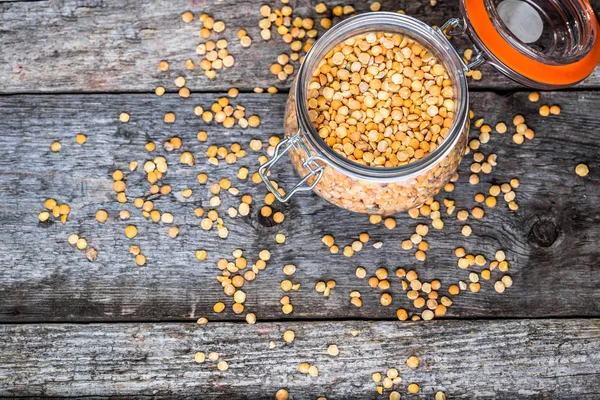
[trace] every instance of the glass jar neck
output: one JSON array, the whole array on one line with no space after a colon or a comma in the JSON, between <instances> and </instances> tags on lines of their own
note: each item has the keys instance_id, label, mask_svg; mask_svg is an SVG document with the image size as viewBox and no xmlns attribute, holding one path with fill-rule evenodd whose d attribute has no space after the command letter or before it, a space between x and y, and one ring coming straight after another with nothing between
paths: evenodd
<instances>
[{"instance_id":1,"label":"glass jar neck","mask_svg":"<svg viewBox=\"0 0 600 400\"><path fill-rule=\"evenodd\" d=\"M295 104L299 128L305 135L318 155L339 171L358 179L373 181L389 181L390 179L407 178L423 173L436 165L447 156L456 144L468 118L468 90L462 62L446 37L426 24L414 18L405 15L387 12L362 14L348 19L336 25L328 31L315 43L306 56L299 71L295 84L296 100ZM319 136L308 115L307 94L312 75L319 63L332 48L347 39L360 34L376 31L396 33L408 36L426 46L445 66L449 76L453 83L456 103L454 120L449 132L443 142L432 152L418 161L392 168L382 168L366 166L352 161L340 155L326 144Z\"/></svg>"}]
</instances>

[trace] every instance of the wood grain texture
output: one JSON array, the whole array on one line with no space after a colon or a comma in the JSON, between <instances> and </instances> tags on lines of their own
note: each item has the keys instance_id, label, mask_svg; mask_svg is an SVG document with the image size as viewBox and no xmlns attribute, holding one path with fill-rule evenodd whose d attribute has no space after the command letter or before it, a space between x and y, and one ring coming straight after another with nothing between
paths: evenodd
<instances>
[{"instance_id":1,"label":"wood grain texture","mask_svg":"<svg viewBox=\"0 0 600 400\"><path fill-rule=\"evenodd\" d=\"M258 25L260 5L269 2L200 0L149 1L121 0L106 2L95 0L51 0L39 2L0 3L0 46L3 50L3 56L0 60L0 93L77 92L149 92L166 76L170 81L183 72L188 78L188 85L192 90L219 92L234 87L249 91L256 87L276 86L286 90L292 81L280 82L267 68L281 52L290 53L289 47L275 32L272 40L265 42L260 38ZM221 36L229 41L229 49L237 61L233 68L219 72L215 81L210 81L199 68L192 72L186 72L183 62L189 58L199 62L194 49L202 40L198 34L200 27L198 19L189 24L182 23L181 14L190 9L196 17L204 11L226 22L227 27ZM381 11L395 11L399 9L430 24L441 25L450 18L459 16L458 0L441 0L436 7L431 7L428 0L408 1L383 0ZM524 89L490 67L484 66L484 80L471 82L471 88L501 90ZM321 0L291 0L296 15L314 18L318 21L323 17L315 13L314 6ZM338 4L352 4L359 13L369 11L370 2L334 1L328 0L329 9ZM252 47L245 49L240 46L236 34L243 27L254 40ZM580 84L580 88L600 88L600 73L598 68L586 81ZM156 66L162 58L171 61L171 71L162 74ZM592 0L594 7L600 10L600 0ZM466 41L458 41L459 48L466 49Z\"/></svg>"},{"instance_id":2,"label":"wood grain texture","mask_svg":"<svg viewBox=\"0 0 600 400\"><path fill-rule=\"evenodd\" d=\"M415 261L414 252L400 249L400 242L410 237L418 223L429 223L426 219L413 220L407 214L397 215L397 228L392 231L370 224L367 217L338 209L311 193L300 194L287 204L274 203L273 208L285 212L286 220L279 226L259 214L266 188L233 178L233 185L256 199L249 217L228 218L226 208L240 204L239 196L222 195L223 205L218 209L230 231L228 240L219 239L215 231L203 232L192 210L201 205L210 210L208 188L197 184L196 174L207 171L211 183L223 177L234 177L241 165L256 171L258 153L252 151L235 165L209 166L205 156L208 145L228 145L238 141L245 149L252 138L266 139L281 132L284 95L240 95L236 102L247 106L248 114L258 114L264 119L259 129L226 129L193 116L193 105L209 106L218 96L206 94L183 100L174 95L66 95L6 96L0 105L3 136L0 157L0 266L0 321L148 321L194 319L204 315L212 320L244 320L229 309L233 301L224 295L217 280L216 261L240 247L251 265L257 260L259 250L269 249L273 255L266 270L243 288L247 291L246 311L256 313L259 320L286 318L334 319L339 318L394 319L397 307L415 311L394 275L391 279L392 306L379 306L380 290L374 290L353 274L357 266L364 266L371 277L377 267L386 267L392 276L397 267L416 270L422 280L441 279L443 290L482 268L458 269L453 251L458 246L491 260L498 249L505 249L514 286L499 295L492 286L503 274L493 270L491 281L483 281L481 292L456 295L447 318L502 317L600 316L600 276L598 269L600 182L600 137L597 133L597 116L590 112L600 101L599 93L581 91L543 94L540 103L561 104L562 114L542 119L525 93L502 96L490 93L473 93L472 105L477 117L485 116L487 122L510 121L516 112L524 112L528 124L537 132L534 140L517 147L508 135L494 134L481 151L498 154L498 166L475 187L467 183L471 155L463 161L455 191L437 197L454 199L458 209L475 207L474 194L488 191L490 185L518 177L522 185L517 190L518 212L509 212L503 200L481 220L468 220L474 232L469 238L459 234L463 224L454 217L443 216L446 226L442 231L431 230L426 239L430 245L426 262ZM165 153L171 168L162 181L173 186L173 194L154 201L158 210L172 212L182 233L175 240L167 236L167 226L147 222L130 202L149 190L142 172L127 173L129 203L123 206L115 202L111 174L116 167L126 170L130 160L143 161ZM292 281L302 283L299 291L289 293L295 312L285 317L281 312L279 283L285 278L281 268L289 262L298 266ZM37 216L48 196L71 205L72 212L67 223L39 223ZM333 234L341 248L357 239L360 232L370 232L371 241L351 258L333 254L320 242L323 234ZM93 264L66 242L71 233L81 234L100 254ZM148 258L147 266L138 268L128 250L130 244L140 245ZM316 281L331 279L338 283L328 299L314 291ZM284 164L275 176L286 187L297 179L290 165ZM160 144L175 135L184 139L181 150L166 154ZM179 165L179 153L192 150L197 163L193 168ZM364 307L356 308L348 302L351 289L361 290ZM135 240L126 239L123 232L128 223L136 224L140 233ZM590 175L582 179L573 170L582 161L590 167ZM93 218L99 208L109 211L109 221L102 225ZM177 112L176 123L166 126L161 120L166 111ZM219 315L212 312L213 303L224 300L228 309ZM155 140L159 149L150 156L143 148L148 140ZM194 137L200 128L209 131L208 143L201 143ZM129 222L119 221L118 210L129 209L133 215ZM196 249L208 250L208 259L200 262L193 256ZM118 114L125 110L132 116L129 124L118 123ZM52 153L48 147L56 139L64 144L60 153ZM75 144L76 133L88 134L88 142L82 146ZM288 236L285 245L275 244L275 234L281 232ZM183 199L179 192L188 187L195 191L190 199ZM384 241L382 249L372 248L375 241Z\"/></svg>"},{"instance_id":3,"label":"wood grain texture","mask_svg":"<svg viewBox=\"0 0 600 400\"><path fill-rule=\"evenodd\" d=\"M182 324L2 325L0 332L11 340L0 342L2 361L0 368L0 396L75 396L198 397L214 399L272 399L279 388L287 388L291 399L313 399L323 395L328 399L372 399L387 398L391 389L385 389L383 397L377 393L371 374L377 371L385 375L389 368L396 368L403 381L393 388L409 399L432 399L437 391L443 391L449 399L597 399L600 394L600 357L597 351L600 341L600 321L596 319L569 320L445 321L404 324L400 329L397 322L265 323L245 326L228 323L216 323L202 327ZM229 365L228 371L220 372L215 362L207 360L202 364L194 363L194 355L197 351L218 353ZM318 367L318 378L300 374L297 367L302 361ZM406 361L413 354L421 361L416 370L408 369ZM283 332L288 329L295 331L295 341L290 344L283 341ZM417 383L421 389L417 395L408 395L406 387L411 383ZM340 352L337 357L328 356L327 348L329 344L336 344ZM351 329L359 330L356 338L350 334Z\"/></svg>"}]
</instances>

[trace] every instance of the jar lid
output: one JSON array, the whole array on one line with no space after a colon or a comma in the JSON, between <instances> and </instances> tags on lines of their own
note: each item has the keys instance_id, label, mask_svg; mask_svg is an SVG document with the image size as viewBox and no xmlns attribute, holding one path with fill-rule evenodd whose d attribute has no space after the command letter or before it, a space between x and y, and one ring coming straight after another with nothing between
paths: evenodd
<instances>
[{"instance_id":1,"label":"jar lid","mask_svg":"<svg viewBox=\"0 0 600 400\"><path fill-rule=\"evenodd\" d=\"M571 86L581 81L591 74L600 60L599 23L588 0L461 0L461 10L465 23L467 33L476 46L497 69L509 77L525 85L542 89L553 89Z\"/></svg>"}]
</instances>

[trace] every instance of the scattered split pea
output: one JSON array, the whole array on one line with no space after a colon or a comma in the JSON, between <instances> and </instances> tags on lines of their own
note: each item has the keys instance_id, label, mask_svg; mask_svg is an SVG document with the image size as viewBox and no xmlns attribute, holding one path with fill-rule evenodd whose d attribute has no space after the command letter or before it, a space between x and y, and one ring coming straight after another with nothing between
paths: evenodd
<instances>
[{"instance_id":1,"label":"scattered split pea","mask_svg":"<svg viewBox=\"0 0 600 400\"><path fill-rule=\"evenodd\" d=\"M581 177L584 177L588 175L589 173L589 169L587 165L585 164L578 164L575 169L576 174Z\"/></svg>"}]
</instances>

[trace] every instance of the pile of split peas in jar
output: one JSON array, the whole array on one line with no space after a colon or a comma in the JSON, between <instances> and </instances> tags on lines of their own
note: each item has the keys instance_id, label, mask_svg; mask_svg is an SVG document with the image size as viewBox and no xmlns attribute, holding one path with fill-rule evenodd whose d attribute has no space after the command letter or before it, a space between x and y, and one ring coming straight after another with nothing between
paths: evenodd
<instances>
[{"instance_id":1,"label":"pile of split peas in jar","mask_svg":"<svg viewBox=\"0 0 600 400\"><path fill-rule=\"evenodd\" d=\"M370 32L352 37L335 46L321 61L313 74L308 91L308 102L309 116L319 135L331 148L344 157L355 162L372 167L396 167L419 160L436 149L445 138L453 121L455 103L452 83L444 67L424 45L404 35L381 32Z\"/></svg>"}]
</instances>

